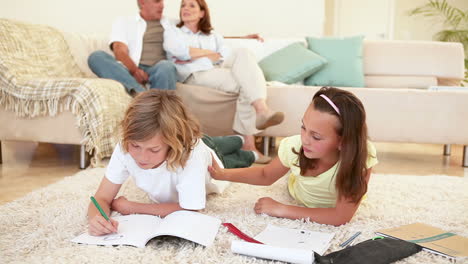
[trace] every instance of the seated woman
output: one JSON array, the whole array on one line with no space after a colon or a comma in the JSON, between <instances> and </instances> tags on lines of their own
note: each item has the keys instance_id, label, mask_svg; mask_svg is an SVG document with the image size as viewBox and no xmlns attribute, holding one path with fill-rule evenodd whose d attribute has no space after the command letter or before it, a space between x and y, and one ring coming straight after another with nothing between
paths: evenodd
<instances>
[{"instance_id":1,"label":"seated woman","mask_svg":"<svg viewBox=\"0 0 468 264\"><path fill-rule=\"evenodd\" d=\"M180 23L164 31L164 46L168 59L175 62L178 74L178 81L191 84L209 87L230 93L235 93L239 95L237 101L236 112L233 126L233 130L244 136L245 140L243 148L249 150L254 150L259 154L256 148L253 135L268 127L280 124L284 118L284 114L280 112L274 112L266 105L266 83L262 72L258 65L254 56L246 49L239 49L232 52L223 44L223 37L212 30L208 6L204 0L182 0L180 14ZM257 163L268 163L270 158L261 156Z\"/></svg>"}]
</instances>

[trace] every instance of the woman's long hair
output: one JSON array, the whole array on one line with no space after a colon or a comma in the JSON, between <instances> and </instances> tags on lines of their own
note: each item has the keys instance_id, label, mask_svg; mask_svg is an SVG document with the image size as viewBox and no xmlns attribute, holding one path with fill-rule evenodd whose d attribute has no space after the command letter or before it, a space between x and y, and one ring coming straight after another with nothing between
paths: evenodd
<instances>
[{"instance_id":1,"label":"woman's long hair","mask_svg":"<svg viewBox=\"0 0 468 264\"><path fill-rule=\"evenodd\" d=\"M200 10L205 12L204 16L200 20L198 24L198 29L203 33L209 35L213 29L212 25L211 24L210 14L208 6L205 0L196 0L196 1L200 7ZM182 22L181 12L179 12L180 21L177 25L177 27L182 27L184 24L183 20ZM182 8L183 1L181 2L181 6Z\"/></svg>"},{"instance_id":2,"label":"woman's long hair","mask_svg":"<svg viewBox=\"0 0 468 264\"><path fill-rule=\"evenodd\" d=\"M126 112L122 125L123 136L122 145L125 151L128 152L128 144L132 141L145 141L150 139L160 132L164 143L169 146L167 157L168 168L174 170L179 167L184 167L194 147L201 135L200 127L198 122L187 110L184 106L182 100L172 91L155 89L151 89L141 93L133 99Z\"/></svg>"},{"instance_id":3,"label":"woman's long hair","mask_svg":"<svg viewBox=\"0 0 468 264\"><path fill-rule=\"evenodd\" d=\"M367 184L366 179L367 171L366 164L368 155L367 142L368 137L366 121L366 115L364 107L361 101L353 94L347 91L331 87L322 87L314 96L311 103L315 110L336 116L340 122L340 126L336 128L336 132L341 138L340 163L336 177L336 186L339 197L346 197L357 203L367 191ZM293 150L299 157L297 166L300 167L301 175L304 175L308 169L313 169L316 167L317 159L310 159L305 156L302 146L299 152ZM325 95L336 105L340 112L340 114L323 98L319 95Z\"/></svg>"}]
</instances>

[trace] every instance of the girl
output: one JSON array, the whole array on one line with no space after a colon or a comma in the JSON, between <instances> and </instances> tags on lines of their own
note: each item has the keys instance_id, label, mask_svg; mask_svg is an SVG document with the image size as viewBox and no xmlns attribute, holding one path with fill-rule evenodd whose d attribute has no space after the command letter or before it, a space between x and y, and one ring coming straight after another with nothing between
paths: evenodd
<instances>
[{"instance_id":1,"label":"girl","mask_svg":"<svg viewBox=\"0 0 468 264\"><path fill-rule=\"evenodd\" d=\"M294 136L283 139L279 147L278 155L268 166L243 169L222 169L214 162L213 167L209 166L209 172L214 179L245 183L257 185L270 185L289 172L288 188L290 195L305 207L282 204L268 197L260 198L255 205L254 211L259 214L263 213L273 216L294 219L308 218L312 221L323 224L341 225L350 221L357 209L363 196L366 192L372 167L377 164L376 151L373 145L367 139L366 115L362 104L359 99L349 92L331 87L323 87L314 96L302 119L301 135Z\"/></svg>"},{"instance_id":2,"label":"girl","mask_svg":"<svg viewBox=\"0 0 468 264\"><path fill-rule=\"evenodd\" d=\"M111 209L123 214L149 214L163 216L178 210L199 210L205 207L207 193L221 193L229 183L216 181L211 179L207 169L212 161L212 153L216 161L220 162L214 151L202 142L199 125L185 109L180 98L170 91L153 89L139 94L132 102L127 110L122 124L123 132L123 139L115 148L107 168L106 173L94 197L108 215ZM104 219L94 205L90 203L88 210L89 234L94 235L102 235L117 231L118 223L112 219L108 222ZM136 185L148 194L155 203L148 204L129 201L124 197L115 198L121 186L131 174L134 178ZM226 137L229 142L206 138L211 145L216 148L218 153L231 153L242 145L241 137ZM237 153L238 157L245 156L246 152L240 152L244 154ZM253 152L248 152L252 157L250 163L253 163Z\"/></svg>"},{"instance_id":3,"label":"girl","mask_svg":"<svg viewBox=\"0 0 468 264\"><path fill-rule=\"evenodd\" d=\"M182 0L180 11L180 23L176 26L170 27L164 31L164 46L168 59L175 62L178 75L178 81L190 84L206 86L226 92L239 94L237 104L233 130L244 136L245 140L244 148L256 151L260 155L255 146L253 135L268 127L280 124L284 118L284 114L280 112L274 112L266 105L266 83L262 72L258 65L254 56L245 49L239 49L232 53L223 43L223 37L212 30L208 6L205 0ZM266 163L270 161L269 157L261 156L260 162Z\"/></svg>"}]
</instances>

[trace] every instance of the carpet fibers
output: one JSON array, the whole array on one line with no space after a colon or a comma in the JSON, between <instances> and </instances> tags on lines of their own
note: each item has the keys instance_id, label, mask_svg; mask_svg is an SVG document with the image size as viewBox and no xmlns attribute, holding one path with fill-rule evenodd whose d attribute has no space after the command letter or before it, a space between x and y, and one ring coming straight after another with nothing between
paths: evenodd
<instances>
[{"instance_id":1,"label":"carpet fibers","mask_svg":"<svg viewBox=\"0 0 468 264\"><path fill-rule=\"evenodd\" d=\"M74 244L68 241L86 229L86 212L89 201L89 196L93 195L104 173L104 168L86 170L0 207L0 263L196 263L268 263L268 261L233 254L230 249L231 241L238 239L221 226L213 246L206 248L181 239L168 237L152 239L143 250L128 246L110 247ZM233 184L221 195L212 195L208 197L207 208L201 212L218 217L224 222L231 222L248 235L255 236L269 224L290 228L301 228L313 231L334 232L335 236L327 253L341 249L337 246L357 231L362 231L356 242L373 238L375 230L416 222L422 222L468 237L468 178L442 176L420 176L384 175L374 174L371 178L367 199L363 203L350 223L339 227L328 226L305 221L283 219L255 214L252 208L257 198L268 196L282 202L293 203L287 192L285 178L268 187L251 186L243 184ZM423 251L396 263L454 263L448 259ZM149 201L145 194L130 181L123 186L121 193L131 200ZM456 263L468 263L465 258Z\"/></svg>"}]
</instances>

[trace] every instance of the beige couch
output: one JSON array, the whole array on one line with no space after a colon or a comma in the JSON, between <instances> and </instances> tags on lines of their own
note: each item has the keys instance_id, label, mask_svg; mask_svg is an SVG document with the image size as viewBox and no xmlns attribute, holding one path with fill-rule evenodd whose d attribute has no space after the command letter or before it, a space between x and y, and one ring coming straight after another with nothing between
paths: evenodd
<instances>
[{"instance_id":1,"label":"beige couch","mask_svg":"<svg viewBox=\"0 0 468 264\"><path fill-rule=\"evenodd\" d=\"M427 89L432 86L458 86L464 75L464 55L463 46L459 43L450 43L426 41L364 41L363 62L366 87L341 87L356 94L362 101L366 109L369 134L373 141L446 144L445 154L449 154L449 144L464 144L463 166L468 166L467 146L468 142L468 123L464 122L468 115L468 90L456 89L444 91ZM231 127L235 106L235 96L200 87L183 85L178 88L189 107L198 116L206 131L216 135L232 133ZM281 124L267 129L261 135L267 139L271 137L281 137L299 134L302 116L313 95L320 87L297 85L284 85L272 84L268 89L268 103L272 108L284 111L287 119ZM262 45L270 52L278 48L267 47L272 44L267 41ZM234 40L232 46L239 46L239 40ZM217 97L220 103L213 103L212 97ZM267 54L259 53L259 59ZM281 46L288 45L283 40ZM208 103L210 107L200 107ZM265 145L264 152L269 149ZM215 115L211 113L223 113Z\"/></svg>"},{"instance_id":2,"label":"beige couch","mask_svg":"<svg viewBox=\"0 0 468 264\"><path fill-rule=\"evenodd\" d=\"M452 144L465 144L464 153L467 154L468 136L468 124L463 121L468 115L468 91L431 91L426 87L439 85L446 86L457 86L463 77L463 46L458 43L386 41L365 41L363 57L366 87L356 88L345 88L356 94L363 102L367 112L370 138L375 141L427 143ZM0 129L0 140L23 140L84 145L87 139L83 135L87 133L77 122L77 116L69 111L60 111L56 115L44 114L30 119L30 116L20 117L10 110L6 110L0 99L0 122L7 120L13 123L14 129ZM199 119L205 132L211 135L233 134L232 125L235 108L236 95L224 93L205 87L178 84L177 91L187 105ZM269 128L260 134L266 138L273 137L280 137L298 134L302 116L313 95L320 88L300 85L285 85L275 84L268 87L268 103L272 108L284 111L287 118L281 125ZM87 56L96 49L108 50L107 41L68 33L62 33L73 58L83 77L91 79L95 77L86 65ZM256 43L254 52L259 59L279 48L277 43L283 46L291 42L283 40L267 40L264 44ZM234 47L245 45L237 39L227 42ZM121 85L115 82L109 81L116 87L123 91ZM463 165L468 166L467 155L465 155ZM40 128L44 132L39 135L36 128ZM248 46L253 43L245 40ZM4 66L0 58L0 66ZM122 104L128 103L126 98ZM82 146L83 158L85 150ZM106 116L106 110L101 113Z\"/></svg>"}]
</instances>

